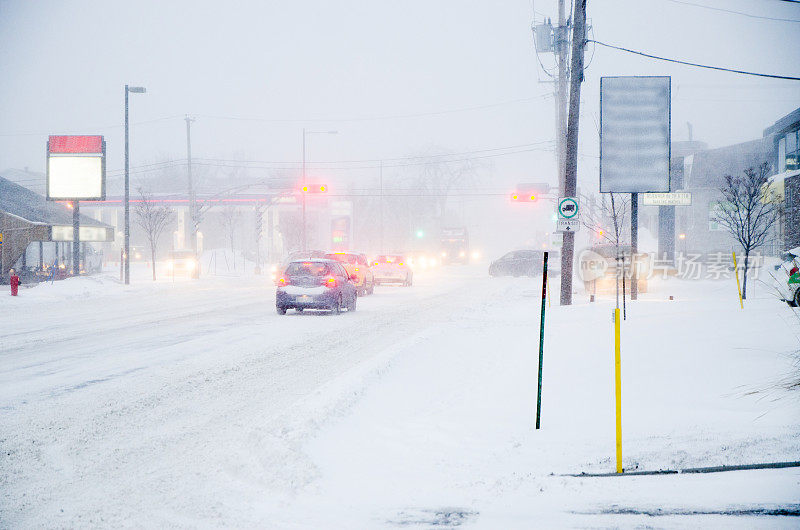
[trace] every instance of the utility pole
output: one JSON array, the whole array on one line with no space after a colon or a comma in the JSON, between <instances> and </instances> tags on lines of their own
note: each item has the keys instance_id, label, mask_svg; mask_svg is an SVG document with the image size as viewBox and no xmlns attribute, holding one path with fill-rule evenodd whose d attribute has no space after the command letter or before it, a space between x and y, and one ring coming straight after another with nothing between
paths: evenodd
<instances>
[{"instance_id":1,"label":"utility pole","mask_svg":"<svg viewBox=\"0 0 800 530\"><path fill-rule=\"evenodd\" d=\"M574 197L577 191L577 162L580 89L583 78L586 23L586 0L575 0L570 76L569 109L566 142L565 185L565 196ZM572 299L573 264L574 250L574 232L565 232L563 236L563 243L561 257L561 282L560 305L571 305Z\"/></svg>"},{"instance_id":2,"label":"utility pole","mask_svg":"<svg viewBox=\"0 0 800 530\"><path fill-rule=\"evenodd\" d=\"M566 152L565 145L567 129L568 66L567 59L569 48L568 27L566 23L565 6L565 0L559 0L558 25L555 32L555 51L557 58L558 77L556 83L556 103L557 107L556 142L558 169L558 177L559 197L567 196L565 192L565 174Z\"/></svg>"},{"instance_id":3,"label":"utility pole","mask_svg":"<svg viewBox=\"0 0 800 530\"><path fill-rule=\"evenodd\" d=\"M130 284L130 263L129 259L130 249L130 204L129 181L129 87L126 83L125 88L124 117L125 132L124 139L124 232L123 255L124 263L123 267L124 275L124 285Z\"/></svg>"},{"instance_id":4,"label":"utility pole","mask_svg":"<svg viewBox=\"0 0 800 530\"><path fill-rule=\"evenodd\" d=\"M190 126L194 119L187 115L185 118L186 124L187 150L187 165L188 185L190 228L190 238L191 240L190 247L194 254L197 255L197 228L198 230L196 215L196 198L193 183L192 168L191 139Z\"/></svg>"},{"instance_id":5,"label":"utility pole","mask_svg":"<svg viewBox=\"0 0 800 530\"><path fill-rule=\"evenodd\" d=\"M77 277L80 273L80 252L79 248L80 236L79 238L80 230L80 223L79 202L77 199L72 202L73 210L73 221L72 226L73 230L72 253L72 274Z\"/></svg>"},{"instance_id":6,"label":"utility pole","mask_svg":"<svg viewBox=\"0 0 800 530\"><path fill-rule=\"evenodd\" d=\"M638 193L631 193L631 264L630 264L632 273L631 282L631 300L638 300L638 272L637 268L638 260L637 261L638 248Z\"/></svg>"},{"instance_id":7,"label":"utility pole","mask_svg":"<svg viewBox=\"0 0 800 530\"><path fill-rule=\"evenodd\" d=\"M305 159L306 145L306 130L304 127L303 130L302 157L302 236L302 250L304 253L307 249L307 239L306 216L306 192L307 188L306 179L306 163Z\"/></svg>"},{"instance_id":8,"label":"utility pole","mask_svg":"<svg viewBox=\"0 0 800 530\"><path fill-rule=\"evenodd\" d=\"M380 166L380 201L379 205L380 215L380 246L379 246L381 253L385 253L384 244L384 212L383 189L383 162L381 159Z\"/></svg>"}]
</instances>

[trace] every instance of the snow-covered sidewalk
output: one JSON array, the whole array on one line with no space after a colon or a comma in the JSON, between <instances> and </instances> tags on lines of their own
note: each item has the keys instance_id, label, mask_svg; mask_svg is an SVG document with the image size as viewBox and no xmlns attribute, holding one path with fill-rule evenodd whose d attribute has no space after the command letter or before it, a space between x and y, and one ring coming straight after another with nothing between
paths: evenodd
<instances>
[{"instance_id":1,"label":"snow-covered sidewalk","mask_svg":"<svg viewBox=\"0 0 800 530\"><path fill-rule=\"evenodd\" d=\"M614 471L614 415L612 303L607 302L548 308L541 431L534 431L538 334L538 281L499 279L493 296L454 315L449 324L430 331L423 341L395 356L387 368L375 376L350 414L326 428L306 447L321 477L280 520L280 527L358 527L471 523L483 529L578 526L793 526L798 517L763 517L774 508L800 509L800 468L791 469L645 477L575 478L563 474ZM798 325L788 308L768 296L749 300L743 312L729 284L670 281L660 291L630 305L622 333L624 468L649 470L800 460L800 398L774 386L793 369Z\"/></svg>"}]
</instances>

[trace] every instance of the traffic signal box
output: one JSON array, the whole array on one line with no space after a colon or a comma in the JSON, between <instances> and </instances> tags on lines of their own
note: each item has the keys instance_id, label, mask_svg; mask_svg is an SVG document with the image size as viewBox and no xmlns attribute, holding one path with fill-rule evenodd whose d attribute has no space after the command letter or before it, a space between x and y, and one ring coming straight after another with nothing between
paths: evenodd
<instances>
[{"instance_id":1,"label":"traffic signal box","mask_svg":"<svg viewBox=\"0 0 800 530\"><path fill-rule=\"evenodd\" d=\"M549 192L550 186L546 183L521 183L523 184L518 184L515 191L511 193L510 198L512 203L528 203L535 202Z\"/></svg>"}]
</instances>

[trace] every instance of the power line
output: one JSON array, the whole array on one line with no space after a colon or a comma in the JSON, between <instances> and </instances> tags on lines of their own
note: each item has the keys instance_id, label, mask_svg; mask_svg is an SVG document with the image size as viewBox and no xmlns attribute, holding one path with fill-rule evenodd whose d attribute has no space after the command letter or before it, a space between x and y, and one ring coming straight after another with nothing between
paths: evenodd
<instances>
[{"instance_id":1,"label":"power line","mask_svg":"<svg viewBox=\"0 0 800 530\"><path fill-rule=\"evenodd\" d=\"M195 116L211 119L242 121L264 122L269 123L293 123L316 122L330 123L331 122L361 122L434 116L462 112L491 108L513 104L537 100L550 98L553 94L544 94L544 95L529 97L483 105L428 112L378 116L355 118L269 118L237 116L204 115L200 114Z\"/></svg>"},{"instance_id":2,"label":"power line","mask_svg":"<svg viewBox=\"0 0 800 530\"><path fill-rule=\"evenodd\" d=\"M446 153L428 154L400 157L388 157L367 159L342 160L306 162L308 164L339 163L355 163L397 161L405 160L426 159L464 155L508 150L542 145L547 144L552 144L553 140L546 140L544 141L492 148ZM196 158L193 160L201 160L215 162L256 163L294 164L298 162L294 161L277 162L258 160L217 159L203 158Z\"/></svg>"},{"instance_id":3,"label":"power line","mask_svg":"<svg viewBox=\"0 0 800 530\"><path fill-rule=\"evenodd\" d=\"M586 42L592 42L600 45L606 47L654 59L697 67L721 71L768 78L791 80L800 81L800 77L759 73L700 64L669 58L654 55L630 49L608 44L588 38Z\"/></svg>"},{"instance_id":4,"label":"power line","mask_svg":"<svg viewBox=\"0 0 800 530\"><path fill-rule=\"evenodd\" d=\"M51 129L50 131L34 132L0 133L0 137L27 136L47 136L55 133ZM132 123L129 126L136 126L184 117L180 115L175 115L173 116L168 116ZM110 125L98 127L94 127L90 126L86 127L82 127L82 130L87 131L89 130L94 131L98 131L123 128L124 124L118 125Z\"/></svg>"},{"instance_id":5,"label":"power line","mask_svg":"<svg viewBox=\"0 0 800 530\"><path fill-rule=\"evenodd\" d=\"M715 11L724 12L732 14L736 14L752 18L776 21L783 21L787 22L800 23L800 19L792 19L776 17L770 17L743 12L694 3L682 0L665 0L673 3L685 5L702 8Z\"/></svg>"},{"instance_id":6,"label":"power line","mask_svg":"<svg viewBox=\"0 0 800 530\"><path fill-rule=\"evenodd\" d=\"M316 169L360 169L376 167L372 165L366 166L318 166L318 164L352 164L399 161L422 160L417 164L384 165L384 167L402 167L408 165L415 165L433 163L444 163L505 155L540 150L549 151L551 148L535 148L539 146L553 144L552 140L506 146L450 153L442 153L404 157L324 161L313 162ZM295 161L277 161L197 158L193 158L193 163L214 167L246 168L259 169L279 169L290 170L297 169L300 163ZM186 166L187 158L131 166L131 170L141 173ZM450 157L473 154L493 153L498 151L505 152L482 156L449 160ZM118 176L123 170L117 169L106 172L110 176ZM283 165L288 167L272 167L276 165Z\"/></svg>"}]
</instances>

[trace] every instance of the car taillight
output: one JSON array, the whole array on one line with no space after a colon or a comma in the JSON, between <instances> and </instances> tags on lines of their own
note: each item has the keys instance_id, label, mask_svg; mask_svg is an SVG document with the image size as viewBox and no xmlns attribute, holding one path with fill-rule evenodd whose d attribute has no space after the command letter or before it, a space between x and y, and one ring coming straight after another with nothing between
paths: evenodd
<instances>
[{"instance_id":1,"label":"car taillight","mask_svg":"<svg viewBox=\"0 0 800 530\"><path fill-rule=\"evenodd\" d=\"M281 277L278 281L279 285L283 286L284 285L290 285L290 279L287 277Z\"/></svg>"},{"instance_id":2,"label":"car taillight","mask_svg":"<svg viewBox=\"0 0 800 530\"><path fill-rule=\"evenodd\" d=\"M403 262L399 262L398 264L399 266L403 266L404 264Z\"/></svg>"},{"instance_id":3,"label":"car taillight","mask_svg":"<svg viewBox=\"0 0 800 530\"><path fill-rule=\"evenodd\" d=\"M797 268L799 267L793 267L790 271L790 275L793 275L797 273L799 269Z\"/></svg>"},{"instance_id":4,"label":"car taillight","mask_svg":"<svg viewBox=\"0 0 800 530\"><path fill-rule=\"evenodd\" d=\"M355 271L358 272L359 270L359 268L355 268Z\"/></svg>"},{"instance_id":5,"label":"car taillight","mask_svg":"<svg viewBox=\"0 0 800 530\"><path fill-rule=\"evenodd\" d=\"M336 281L334 277L329 277L325 279L324 284L325 285L329 287L335 287L336 285Z\"/></svg>"}]
</instances>

